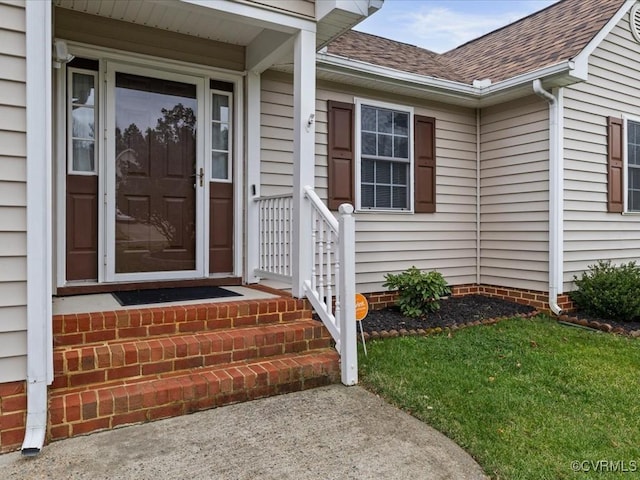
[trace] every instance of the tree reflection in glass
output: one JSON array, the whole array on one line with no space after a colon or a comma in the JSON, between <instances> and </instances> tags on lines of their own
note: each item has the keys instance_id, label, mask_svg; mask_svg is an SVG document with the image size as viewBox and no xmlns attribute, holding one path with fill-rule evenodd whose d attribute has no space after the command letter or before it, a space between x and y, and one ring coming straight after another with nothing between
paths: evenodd
<instances>
[{"instance_id":1,"label":"tree reflection in glass","mask_svg":"<svg viewBox=\"0 0 640 480\"><path fill-rule=\"evenodd\" d=\"M141 272L195 269L195 197L193 176L196 164L196 119L197 105L195 85L119 73L116 76L116 156L115 160L116 194L116 273Z\"/></svg>"}]
</instances>

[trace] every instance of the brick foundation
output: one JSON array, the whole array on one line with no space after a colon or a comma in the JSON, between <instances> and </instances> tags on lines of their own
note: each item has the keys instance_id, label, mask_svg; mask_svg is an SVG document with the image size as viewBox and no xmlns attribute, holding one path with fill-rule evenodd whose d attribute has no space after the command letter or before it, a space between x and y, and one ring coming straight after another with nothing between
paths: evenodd
<instances>
[{"instance_id":1,"label":"brick foundation","mask_svg":"<svg viewBox=\"0 0 640 480\"><path fill-rule=\"evenodd\" d=\"M26 394L26 381L19 381L0 384L0 453L3 453L19 449L23 441L25 432L27 403Z\"/></svg>"},{"instance_id":2,"label":"brick foundation","mask_svg":"<svg viewBox=\"0 0 640 480\"><path fill-rule=\"evenodd\" d=\"M547 292L490 285L465 284L451 287L452 291L451 296L456 297L467 295L476 294L484 295L493 298L498 298L534 307L540 311L550 312ZM365 294L369 302L370 309L374 310L386 308L394 305L397 297L397 292L388 292L377 292ZM563 311L573 311L575 307L568 294L563 294L558 296L558 304Z\"/></svg>"}]
</instances>

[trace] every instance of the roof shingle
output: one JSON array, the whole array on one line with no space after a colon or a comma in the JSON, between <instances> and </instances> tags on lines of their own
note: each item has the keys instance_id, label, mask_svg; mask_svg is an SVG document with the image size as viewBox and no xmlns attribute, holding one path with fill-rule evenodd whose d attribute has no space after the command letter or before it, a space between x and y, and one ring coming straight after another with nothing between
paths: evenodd
<instances>
[{"instance_id":1,"label":"roof shingle","mask_svg":"<svg viewBox=\"0 0 640 480\"><path fill-rule=\"evenodd\" d=\"M376 36L353 31L347 32L329 45L329 53L407 72L471 84L473 80L489 78L493 83L571 59L581 52L623 5L624 0L562 0L549 7L443 54L438 54L428 50Z\"/></svg>"}]
</instances>

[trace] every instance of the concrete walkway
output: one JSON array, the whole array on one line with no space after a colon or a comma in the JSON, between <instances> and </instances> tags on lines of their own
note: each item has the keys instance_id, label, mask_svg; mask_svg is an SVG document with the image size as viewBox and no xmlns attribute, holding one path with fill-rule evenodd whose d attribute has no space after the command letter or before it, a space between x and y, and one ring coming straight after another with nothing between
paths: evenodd
<instances>
[{"instance_id":1,"label":"concrete walkway","mask_svg":"<svg viewBox=\"0 0 640 480\"><path fill-rule=\"evenodd\" d=\"M481 469L467 453L440 433L361 388L334 385L326 387L224 407L180 417L79 437L50 444L35 458L24 458L18 453L0 455L0 470L3 479L189 479L259 480L348 479L485 479Z\"/></svg>"}]
</instances>

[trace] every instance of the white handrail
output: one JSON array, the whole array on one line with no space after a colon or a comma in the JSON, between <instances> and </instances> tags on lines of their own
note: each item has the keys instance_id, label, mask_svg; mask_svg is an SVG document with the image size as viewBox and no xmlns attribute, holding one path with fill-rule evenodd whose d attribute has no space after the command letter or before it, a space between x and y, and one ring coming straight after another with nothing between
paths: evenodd
<instances>
[{"instance_id":1,"label":"white handrail","mask_svg":"<svg viewBox=\"0 0 640 480\"><path fill-rule=\"evenodd\" d=\"M313 189L309 186L305 186L304 189L305 194L310 200L315 209L319 211L327 222L331 228L334 233L338 233L339 229L338 222L331 212L318 196Z\"/></svg>"},{"instance_id":2,"label":"white handrail","mask_svg":"<svg viewBox=\"0 0 640 480\"><path fill-rule=\"evenodd\" d=\"M353 216L353 207L347 203L339 207L339 220L337 220L311 187L305 186L304 191L312 206L312 253L313 257L311 279L304 282L305 294L336 342L336 348L341 356L342 382L346 385L357 384L357 353L355 307L355 220Z\"/></svg>"},{"instance_id":3,"label":"white handrail","mask_svg":"<svg viewBox=\"0 0 640 480\"><path fill-rule=\"evenodd\" d=\"M310 186L304 186L304 196L310 203L312 233L309 238L311 245L300 250L312 256L310 278L306 278L303 283L304 294L334 339L341 358L341 370L342 384L351 385L357 384L357 348L355 310L355 222L352 205L346 204L340 205L338 220ZM257 276L288 281L293 281L292 232L294 209L293 193L255 198L258 205L260 233Z\"/></svg>"}]
</instances>

